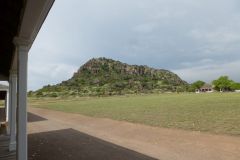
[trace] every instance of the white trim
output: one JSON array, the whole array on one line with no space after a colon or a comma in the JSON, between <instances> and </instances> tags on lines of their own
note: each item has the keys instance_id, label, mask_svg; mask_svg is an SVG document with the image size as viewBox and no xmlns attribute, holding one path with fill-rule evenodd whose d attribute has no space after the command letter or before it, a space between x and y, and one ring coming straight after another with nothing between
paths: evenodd
<instances>
[{"instance_id":1,"label":"white trim","mask_svg":"<svg viewBox=\"0 0 240 160\"><path fill-rule=\"evenodd\" d=\"M46 0L40 14L38 19L36 23L36 25L33 31L31 38L32 42L34 41L38 33L42 26L42 25L46 18L55 0Z\"/></svg>"},{"instance_id":2,"label":"white trim","mask_svg":"<svg viewBox=\"0 0 240 160\"><path fill-rule=\"evenodd\" d=\"M29 46L31 45L31 41L27 39L25 39L21 37L14 37L13 42L15 45L16 46L21 46L21 50L24 50L26 52L31 48Z\"/></svg>"},{"instance_id":3,"label":"white trim","mask_svg":"<svg viewBox=\"0 0 240 160\"><path fill-rule=\"evenodd\" d=\"M49 12L55 0L37 0L39 1L33 0L29 1L27 1L24 12L20 29L18 37L21 39L23 39L29 44L29 48L30 50L31 46L37 35Z\"/></svg>"}]
</instances>

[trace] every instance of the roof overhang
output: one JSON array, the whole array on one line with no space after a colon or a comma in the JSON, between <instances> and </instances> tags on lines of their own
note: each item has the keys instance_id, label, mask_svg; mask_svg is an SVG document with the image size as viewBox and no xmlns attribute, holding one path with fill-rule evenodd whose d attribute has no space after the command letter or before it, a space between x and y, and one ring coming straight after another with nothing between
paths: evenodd
<instances>
[{"instance_id":1,"label":"roof overhang","mask_svg":"<svg viewBox=\"0 0 240 160\"><path fill-rule=\"evenodd\" d=\"M8 79L9 71L14 50L13 38L17 35L18 29L19 28L21 11L23 7L24 1L22 0L17 1L7 0L3 0L5 1L0 1L0 36L1 34L0 41L0 62L1 66L0 67L0 80L6 80Z\"/></svg>"},{"instance_id":2,"label":"roof overhang","mask_svg":"<svg viewBox=\"0 0 240 160\"><path fill-rule=\"evenodd\" d=\"M54 2L54 0L22 0L14 1L0 1L0 35L1 33L0 42L0 80L8 80L9 76L10 70L17 70L17 59L15 45L25 45L29 51L38 33Z\"/></svg>"}]
</instances>

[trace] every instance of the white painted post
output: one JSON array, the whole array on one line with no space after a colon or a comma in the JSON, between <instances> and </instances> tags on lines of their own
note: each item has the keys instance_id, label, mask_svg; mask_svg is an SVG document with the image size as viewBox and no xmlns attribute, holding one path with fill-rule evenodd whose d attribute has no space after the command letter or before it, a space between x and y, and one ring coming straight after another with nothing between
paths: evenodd
<instances>
[{"instance_id":1,"label":"white painted post","mask_svg":"<svg viewBox=\"0 0 240 160\"><path fill-rule=\"evenodd\" d=\"M18 99L17 118L17 160L27 160L27 73L28 53L28 49L27 47L23 45L20 45L16 48L18 49L17 54L18 52L18 86L17 84L18 90Z\"/></svg>"},{"instance_id":2,"label":"white painted post","mask_svg":"<svg viewBox=\"0 0 240 160\"><path fill-rule=\"evenodd\" d=\"M16 150L16 116L17 100L17 71L11 71L10 74L10 83L9 83L11 87L9 88L10 98L10 105L11 109L10 120L10 140L9 151L13 151Z\"/></svg>"},{"instance_id":3,"label":"white painted post","mask_svg":"<svg viewBox=\"0 0 240 160\"><path fill-rule=\"evenodd\" d=\"M10 93L11 87L11 82L10 84L11 79L11 75L9 78L9 85L6 97L8 98L6 98L7 106L7 114L6 118L7 126L7 135L10 135L10 129L11 121L10 123L11 119L10 117L11 117L10 113L11 115L11 101L10 103L11 99Z\"/></svg>"},{"instance_id":4,"label":"white painted post","mask_svg":"<svg viewBox=\"0 0 240 160\"><path fill-rule=\"evenodd\" d=\"M5 104L6 116L6 122L8 122L9 118L9 111L8 98L9 97L8 94L8 90L6 90Z\"/></svg>"}]
</instances>

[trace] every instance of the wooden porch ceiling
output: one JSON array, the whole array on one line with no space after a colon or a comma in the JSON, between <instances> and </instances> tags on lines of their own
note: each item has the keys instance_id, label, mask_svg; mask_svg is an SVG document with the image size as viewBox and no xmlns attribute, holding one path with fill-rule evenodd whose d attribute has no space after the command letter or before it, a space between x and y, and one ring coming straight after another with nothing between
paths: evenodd
<instances>
[{"instance_id":1,"label":"wooden porch ceiling","mask_svg":"<svg viewBox=\"0 0 240 160\"><path fill-rule=\"evenodd\" d=\"M21 11L23 6L24 0L1 0L0 3L0 80L6 80L2 78L5 77L9 78L9 71L10 69L14 51L15 48L13 42L13 38L16 36L19 29L20 18L21 16Z\"/></svg>"}]
</instances>

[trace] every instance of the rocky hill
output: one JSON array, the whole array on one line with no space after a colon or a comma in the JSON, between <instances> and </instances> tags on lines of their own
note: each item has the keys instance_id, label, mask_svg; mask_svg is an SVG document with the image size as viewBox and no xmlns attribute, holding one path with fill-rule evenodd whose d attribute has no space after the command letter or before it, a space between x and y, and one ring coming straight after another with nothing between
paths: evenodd
<instances>
[{"instance_id":1,"label":"rocky hill","mask_svg":"<svg viewBox=\"0 0 240 160\"><path fill-rule=\"evenodd\" d=\"M140 93L173 92L180 91L184 90L187 85L188 84L184 81L177 75L167 70L161 69L156 69L145 66L131 65L110 59L104 58L93 58L83 65L79 69L73 76L72 78L59 84L51 86L50 85L46 86L39 90L30 93L31 95L44 96L53 96L53 97L65 95L93 96L104 95L114 95L129 94Z\"/></svg>"}]
</instances>

